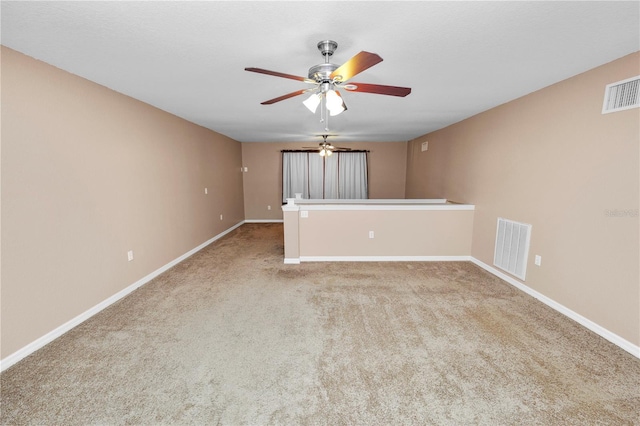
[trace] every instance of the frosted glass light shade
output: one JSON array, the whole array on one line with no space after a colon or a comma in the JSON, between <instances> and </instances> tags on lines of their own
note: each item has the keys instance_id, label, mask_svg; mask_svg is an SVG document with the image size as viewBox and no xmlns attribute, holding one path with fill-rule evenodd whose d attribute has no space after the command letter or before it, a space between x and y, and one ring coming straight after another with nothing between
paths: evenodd
<instances>
[{"instance_id":1,"label":"frosted glass light shade","mask_svg":"<svg viewBox=\"0 0 640 426\"><path fill-rule=\"evenodd\" d=\"M329 114L330 116L334 116L338 115L344 111L345 111L345 108L341 105L339 105L339 106L329 110Z\"/></svg>"},{"instance_id":2,"label":"frosted glass light shade","mask_svg":"<svg viewBox=\"0 0 640 426\"><path fill-rule=\"evenodd\" d=\"M325 95L326 99L326 103L327 109L332 110L335 108L339 108L342 102L341 98L340 98L334 90L328 90Z\"/></svg>"},{"instance_id":3,"label":"frosted glass light shade","mask_svg":"<svg viewBox=\"0 0 640 426\"><path fill-rule=\"evenodd\" d=\"M330 116L334 116L339 114L343 112L346 108L346 107L339 93L333 90L329 90L326 94L326 105L329 112Z\"/></svg>"},{"instance_id":4,"label":"frosted glass light shade","mask_svg":"<svg viewBox=\"0 0 640 426\"><path fill-rule=\"evenodd\" d=\"M320 102L320 96L315 93L310 96L310 97L306 99L303 103L314 115Z\"/></svg>"}]
</instances>

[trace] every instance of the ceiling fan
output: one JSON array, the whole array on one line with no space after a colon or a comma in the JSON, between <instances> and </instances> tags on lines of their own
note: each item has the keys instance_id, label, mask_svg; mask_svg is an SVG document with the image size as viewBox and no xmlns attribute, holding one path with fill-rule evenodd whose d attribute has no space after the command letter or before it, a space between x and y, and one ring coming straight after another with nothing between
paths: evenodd
<instances>
[{"instance_id":1,"label":"ceiling fan","mask_svg":"<svg viewBox=\"0 0 640 426\"><path fill-rule=\"evenodd\" d=\"M322 104L321 111L321 122L325 117L338 115L347 109L338 89L342 89L352 92L362 92L403 97L411 93L411 88L384 85L350 82L348 80L365 70L377 64L383 60L378 54L362 51L340 66L328 62L330 58L339 45L330 39L318 42L317 47L325 59L324 63L310 67L307 78L254 67L245 68L246 71L253 72L301 81L313 85L313 87L299 90L262 102L261 105L270 105L297 96L308 93L312 93L303 103L312 113L316 112L318 106Z\"/></svg>"},{"instance_id":2,"label":"ceiling fan","mask_svg":"<svg viewBox=\"0 0 640 426\"><path fill-rule=\"evenodd\" d=\"M327 156L331 156L334 151L340 152L344 152L351 151L351 148L340 147L336 147L326 141L329 135L321 135L323 139L323 142L319 143L319 147L303 147L304 149L319 150L319 155L323 157Z\"/></svg>"}]
</instances>

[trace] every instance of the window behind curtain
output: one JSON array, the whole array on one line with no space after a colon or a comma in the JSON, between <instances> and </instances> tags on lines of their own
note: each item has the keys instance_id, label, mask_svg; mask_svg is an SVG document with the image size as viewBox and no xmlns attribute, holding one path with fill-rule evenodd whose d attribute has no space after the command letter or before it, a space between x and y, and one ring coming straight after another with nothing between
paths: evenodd
<instances>
[{"instance_id":1,"label":"window behind curtain","mask_svg":"<svg viewBox=\"0 0 640 426\"><path fill-rule=\"evenodd\" d=\"M367 152L336 152L328 157L322 157L314 152L283 152L282 162L283 168L282 172L283 178L283 204L287 198L295 198L295 193L301 193L304 199L368 199L368 179Z\"/></svg>"}]
</instances>

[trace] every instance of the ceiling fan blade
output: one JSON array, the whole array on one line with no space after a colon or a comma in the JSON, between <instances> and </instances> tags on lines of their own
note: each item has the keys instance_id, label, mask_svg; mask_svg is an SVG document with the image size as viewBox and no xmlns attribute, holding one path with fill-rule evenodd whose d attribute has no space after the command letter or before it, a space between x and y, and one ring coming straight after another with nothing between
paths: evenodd
<instances>
[{"instance_id":1,"label":"ceiling fan blade","mask_svg":"<svg viewBox=\"0 0 640 426\"><path fill-rule=\"evenodd\" d=\"M396 96L400 97L404 97L411 93L411 88L394 86L360 83L350 83L342 87L346 90L354 92L362 92L386 95Z\"/></svg>"},{"instance_id":2,"label":"ceiling fan blade","mask_svg":"<svg viewBox=\"0 0 640 426\"><path fill-rule=\"evenodd\" d=\"M364 51L361 51L331 73L330 78L333 79L344 82L363 71L377 64L383 60L381 57L376 54Z\"/></svg>"},{"instance_id":3,"label":"ceiling fan blade","mask_svg":"<svg viewBox=\"0 0 640 426\"><path fill-rule=\"evenodd\" d=\"M260 103L263 105L268 105L297 96L308 92L310 90L308 89L302 89L304 90L300 90L283 95L279 97L275 98L262 102Z\"/></svg>"},{"instance_id":4,"label":"ceiling fan blade","mask_svg":"<svg viewBox=\"0 0 640 426\"><path fill-rule=\"evenodd\" d=\"M269 75L285 78L301 81L314 84L316 83L316 81L303 77L289 74L272 71L260 68L248 67L244 69L247 71L254 72Z\"/></svg>"},{"instance_id":5,"label":"ceiling fan blade","mask_svg":"<svg viewBox=\"0 0 640 426\"><path fill-rule=\"evenodd\" d=\"M336 152L337 151L350 151L353 149L349 148L343 147L327 146L326 149ZM322 147L302 147L302 149L314 150L318 151L324 148Z\"/></svg>"}]
</instances>

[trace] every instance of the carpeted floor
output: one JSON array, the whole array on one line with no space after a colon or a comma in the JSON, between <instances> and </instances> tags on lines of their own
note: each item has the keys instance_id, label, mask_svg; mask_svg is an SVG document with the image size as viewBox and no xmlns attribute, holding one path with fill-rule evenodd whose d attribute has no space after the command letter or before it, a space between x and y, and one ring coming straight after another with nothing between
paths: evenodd
<instances>
[{"instance_id":1,"label":"carpeted floor","mask_svg":"<svg viewBox=\"0 0 640 426\"><path fill-rule=\"evenodd\" d=\"M640 360L472 264L463 262L315 263L283 265L282 224L245 224L1 374L1 424L65 425L284 424L288 425L475 424L576 424L640 424Z\"/></svg>"}]
</instances>

